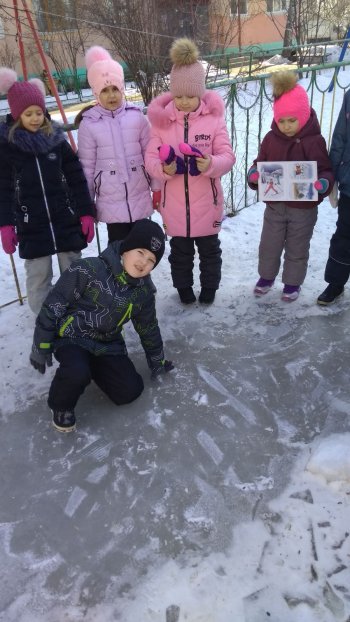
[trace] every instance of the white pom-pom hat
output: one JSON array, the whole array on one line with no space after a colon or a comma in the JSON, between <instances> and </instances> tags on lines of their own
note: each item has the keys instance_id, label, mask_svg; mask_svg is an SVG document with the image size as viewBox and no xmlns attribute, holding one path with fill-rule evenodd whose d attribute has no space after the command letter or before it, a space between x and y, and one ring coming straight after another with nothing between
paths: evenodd
<instances>
[{"instance_id":1,"label":"white pom-pom hat","mask_svg":"<svg viewBox=\"0 0 350 622\"><path fill-rule=\"evenodd\" d=\"M86 51L85 59L87 70L87 77L89 84L92 89L95 96L98 100L101 91L108 86L116 86L120 92L124 93L124 74L122 66L116 61L114 61L107 50L100 46L94 46Z\"/></svg>"},{"instance_id":2,"label":"white pom-pom hat","mask_svg":"<svg viewBox=\"0 0 350 622\"><path fill-rule=\"evenodd\" d=\"M14 70L4 67L0 67L0 93L6 94L13 119L17 121L23 112L29 107L33 105L39 106L45 114L46 107L45 102L45 85L38 79L34 79L27 81L19 82L17 74Z\"/></svg>"}]
</instances>

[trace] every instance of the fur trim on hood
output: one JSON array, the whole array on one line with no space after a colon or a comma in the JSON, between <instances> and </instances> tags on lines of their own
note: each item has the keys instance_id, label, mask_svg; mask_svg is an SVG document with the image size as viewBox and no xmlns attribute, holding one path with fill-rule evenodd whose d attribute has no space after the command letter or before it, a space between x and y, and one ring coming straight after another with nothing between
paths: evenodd
<instances>
[{"instance_id":1,"label":"fur trim on hood","mask_svg":"<svg viewBox=\"0 0 350 622\"><path fill-rule=\"evenodd\" d=\"M147 111L147 115L152 125L157 128L167 128L171 122L175 121L176 117L176 112L173 105L169 105L173 103L173 98L172 93L168 92L159 96L152 101L148 107ZM225 105L222 97L217 94L213 91L206 90L201 100L200 109L200 114L204 115L211 114L216 117L223 117L225 110Z\"/></svg>"}]
</instances>

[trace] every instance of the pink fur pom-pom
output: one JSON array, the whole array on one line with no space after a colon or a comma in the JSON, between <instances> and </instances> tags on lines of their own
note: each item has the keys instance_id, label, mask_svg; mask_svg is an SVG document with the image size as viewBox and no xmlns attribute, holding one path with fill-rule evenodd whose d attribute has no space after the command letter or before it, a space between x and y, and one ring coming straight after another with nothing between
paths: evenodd
<instances>
[{"instance_id":1,"label":"pink fur pom-pom","mask_svg":"<svg viewBox=\"0 0 350 622\"><path fill-rule=\"evenodd\" d=\"M4 67L0 67L0 93L3 94L7 94L9 90L17 80L17 73L12 69Z\"/></svg>"},{"instance_id":2,"label":"pink fur pom-pom","mask_svg":"<svg viewBox=\"0 0 350 622\"><path fill-rule=\"evenodd\" d=\"M46 95L46 91L44 83L38 78L32 78L28 81L32 84L36 87L37 87L43 96L44 98Z\"/></svg>"},{"instance_id":3,"label":"pink fur pom-pom","mask_svg":"<svg viewBox=\"0 0 350 622\"><path fill-rule=\"evenodd\" d=\"M86 51L85 57L85 61L88 71L93 64L98 61L111 60L111 56L107 50L100 46L93 46Z\"/></svg>"}]
</instances>

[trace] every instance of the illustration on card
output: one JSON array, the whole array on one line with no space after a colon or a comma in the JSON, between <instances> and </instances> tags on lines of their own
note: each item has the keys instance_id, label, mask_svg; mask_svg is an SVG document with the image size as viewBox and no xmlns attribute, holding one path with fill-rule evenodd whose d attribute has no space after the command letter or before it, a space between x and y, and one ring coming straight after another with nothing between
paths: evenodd
<instances>
[{"instance_id":1,"label":"illustration on card","mask_svg":"<svg viewBox=\"0 0 350 622\"><path fill-rule=\"evenodd\" d=\"M317 161L293 161L291 162L258 162L257 166L259 174L258 186L259 196L259 200L266 201L316 201L318 197L314 184L317 179Z\"/></svg>"},{"instance_id":2,"label":"illustration on card","mask_svg":"<svg viewBox=\"0 0 350 622\"><path fill-rule=\"evenodd\" d=\"M270 199L274 196L274 200L278 200L283 192L283 169L279 163L261 163L261 168L260 172L259 181L261 184L261 191L264 198L267 197ZM260 190L260 183L259 186L259 194L261 197Z\"/></svg>"}]
</instances>

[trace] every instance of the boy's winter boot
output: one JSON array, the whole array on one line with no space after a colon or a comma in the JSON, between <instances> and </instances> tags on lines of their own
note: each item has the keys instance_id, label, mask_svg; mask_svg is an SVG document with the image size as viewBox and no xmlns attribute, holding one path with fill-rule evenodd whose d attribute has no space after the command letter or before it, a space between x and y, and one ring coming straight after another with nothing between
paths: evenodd
<instances>
[{"instance_id":1,"label":"boy's winter boot","mask_svg":"<svg viewBox=\"0 0 350 622\"><path fill-rule=\"evenodd\" d=\"M202 287L199 297L199 302L203 304L211 304L214 302L216 291L216 289Z\"/></svg>"},{"instance_id":2,"label":"boy's winter boot","mask_svg":"<svg viewBox=\"0 0 350 622\"><path fill-rule=\"evenodd\" d=\"M289 285L285 284L284 287L282 294L282 300L284 301L291 302L297 299L299 295L301 288L300 286L293 285Z\"/></svg>"},{"instance_id":3,"label":"boy's winter boot","mask_svg":"<svg viewBox=\"0 0 350 622\"><path fill-rule=\"evenodd\" d=\"M178 292L180 299L183 304L190 304L196 301L196 298L194 293L192 287L187 287L183 288L178 288Z\"/></svg>"},{"instance_id":4,"label":"boy's winter boot","mask_svg":"<svg viewBox=\"0 0 350 622\"><path fill-rule=\"evenodd\" d=\"M169 165L175 160L176 162L176 174L184 174L185 168L184 161L178 156L176 156L174 148L170 145L164 144L158 148L159 152L159 157L162 163Z\"/></svg>"},{"instance_id":5,"label":"boy's winter boot","mask_svg":"<svg viewBox=\"0 0 350 622\"><path fill-rule=\"evenodd\" d=\"M76 430L76 420L75 416L74 411L64 411L52 410L52 422L55 429L61 432L70 432Z\"/></svg>"},{"instance_id":6,"label":"boy's winter boot","mask_svg":"<svg viewBox=\"0 0 350 622\"><path fill-rule=\"evenodd\" d=\"M191 176L196 176L200 175L200 171L198 170L196 161L196 157L204 157L201 151L196 148L197 147L192 146L187 143L179 143L179 149L181 153L189 157L189 172Z\"/></svg>"},{"instance_id":7,"label":"boy's winter boot","mask_svg":"<svg viewBox=\"0 0 350 622\"><path fill-rule=\"evenodd\" d=\"M334 303L339 297L343 295L344 291L344 287L341 285L329 284L326 288L320 295L317 300L317 304L324 306L330 305Z\"/></svg>"},{"instance_id":8,"label":"boy's winter boot","mask_svg":"<svg viewBox=\"0 0 350 622\"><path fill-rule=\"evenodd\" d=\"M270 280L262 278L259 278L259 279L256 284L254 290L254 294L257 296L262 296L269 292L272 287L274 283L274 279Z\"/></svg>"}]
</instances>

